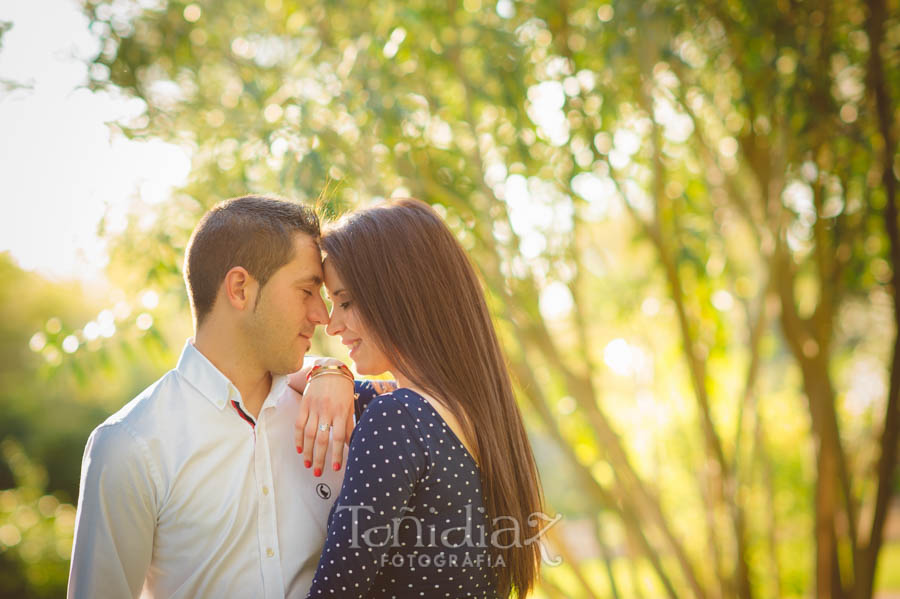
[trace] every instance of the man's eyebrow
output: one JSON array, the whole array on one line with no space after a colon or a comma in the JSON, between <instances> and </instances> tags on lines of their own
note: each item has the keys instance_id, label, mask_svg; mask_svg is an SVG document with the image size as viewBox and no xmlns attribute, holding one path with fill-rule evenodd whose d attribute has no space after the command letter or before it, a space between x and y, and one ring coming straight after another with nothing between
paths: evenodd
<instances>
[{"instance_id":1,"label":"man's eyebrow","mask_svg":"<svg viewBox=\"0 0 900 599\"><path fill-rule=\"evenodd\" d=\"M322 285L323 281L322 278L316 275L311 276L295 280L295 284L300 285L304 285L311 284L317 286Z\"/></svg>"}]
</instances>

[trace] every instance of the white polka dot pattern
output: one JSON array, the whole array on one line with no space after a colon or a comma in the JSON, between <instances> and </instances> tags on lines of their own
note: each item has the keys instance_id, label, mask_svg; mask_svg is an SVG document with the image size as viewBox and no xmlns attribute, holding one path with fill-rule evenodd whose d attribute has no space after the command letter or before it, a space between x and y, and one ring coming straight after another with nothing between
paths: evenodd
<instances>
[{"instance_id":1,"label":"white polka dot pattern","mask_svg":"<svg viewBox=\"0 0 900 599\"><path fill-rule=\"evenodd\" d=\"M485 513L480 474L474 460L446 423L422 396L405 387L373 398L375 391L369 383L357 383L359 402L366 407L351 437L343 486L330 515L326 543L308 597L370 598L460 597L497 597L488 546L491 532Z\"/></svg>"}]
</instances>

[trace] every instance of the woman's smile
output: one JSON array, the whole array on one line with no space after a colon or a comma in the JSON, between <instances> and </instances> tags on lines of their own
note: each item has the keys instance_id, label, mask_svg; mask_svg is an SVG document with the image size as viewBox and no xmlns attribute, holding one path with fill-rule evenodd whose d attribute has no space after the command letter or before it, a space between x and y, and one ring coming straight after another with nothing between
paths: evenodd
<instances>
[{"instance_id":1,"label":"woman's smile","mask_svg":"<svg viewBox=\"0 0 900 599\"><path fill-rule=\"evenodd\" d=\"M346 345L349 349L349 354L352 359L357 350L360 346L362 342L361 338L349 341L345 340L342 341L344 345Z\"/></svg>"}]
</instances>

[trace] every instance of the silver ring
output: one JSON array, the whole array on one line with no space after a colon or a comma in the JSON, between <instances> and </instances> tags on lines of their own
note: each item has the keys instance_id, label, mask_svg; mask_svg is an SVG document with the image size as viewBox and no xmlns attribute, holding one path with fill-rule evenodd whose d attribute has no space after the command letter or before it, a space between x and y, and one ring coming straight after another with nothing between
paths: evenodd
<instances>
[{"instance_id":1,"label":"silver ring","mask_svg":"<svg viewBox=\"0 0 900 599\"><path fill-rule=\"evenodd\" d=\"M332 425L328 424L319 424L318 426L318 430L324 432L329 431L332 427Z\"/></svg>"}]
</instances>

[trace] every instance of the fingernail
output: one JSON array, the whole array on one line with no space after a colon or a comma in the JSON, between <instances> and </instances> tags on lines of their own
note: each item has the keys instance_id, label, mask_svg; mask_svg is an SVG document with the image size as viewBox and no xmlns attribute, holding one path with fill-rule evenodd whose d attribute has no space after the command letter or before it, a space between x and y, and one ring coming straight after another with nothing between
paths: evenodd
<instances>
[{"instance_id":1,"label":"fingernail","mask_svg":"<svg viewBox=\"0 0 900 599\"><path fill-rule=\"evenodd\" d=\"M306 468L310 468L312 464L313 463L309 460L306 460L305 459L304 464Z\"/></svg>"},{"instance_id":2,"label":"fingernail","mask_svg":"<svg viewBox=\"0 0 900 599\"><path fill-rule=\"evenodd\" d=\"M314 469L314 476L318 477L321 476L322 471L320 467L319 469L318 467Z\"/></svg>"},{"instance_id":3,"label":"fingernail","mask_svg":"<svg viewBox=\"0 0 900 599\"><path fill-rule=\"evenodd\" d=\"M340 468L340 463L338 462L334 462L333 467L334 471L338 471Z\"/></svg>"},{"instance_id":4,"label":"fingernail","mask_svg":"<svg viewBox=\"0 0 900 599\"><path fill-rule=\"evenodd\" d=\"M302 453L303 448L301 447L303 446L297 446L296 449L298 454Z\"/></svg>"}]
</instances>

